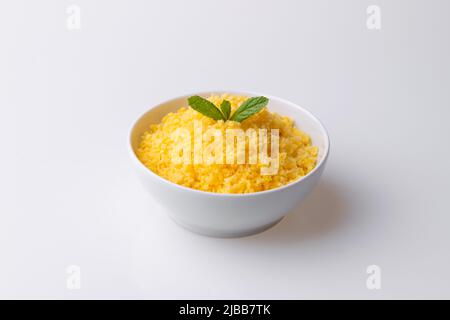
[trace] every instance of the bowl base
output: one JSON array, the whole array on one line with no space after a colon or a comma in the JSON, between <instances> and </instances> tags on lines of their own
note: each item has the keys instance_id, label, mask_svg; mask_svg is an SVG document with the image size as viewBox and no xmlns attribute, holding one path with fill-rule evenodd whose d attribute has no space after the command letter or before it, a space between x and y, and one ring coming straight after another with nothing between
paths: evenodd
<instances>
[{"instance_id":1,"label":"bowl base","mask_svg":"<svg viewBox=\"0 0 450 320\"><path fill-rule=\"evenodd\" d=\"M271 228L280 222L284 217L281 218L275 221L257 228L248 230L235 232L233 231L227 232L229 231L221 231L213 230L202 228L188 224L176 218L172 215L169 215L172 220L177 224L187 230L200 235L205 236L219 238L233 238L244 237L260 233L267 230Z\"/></svg>"}]
</instances>

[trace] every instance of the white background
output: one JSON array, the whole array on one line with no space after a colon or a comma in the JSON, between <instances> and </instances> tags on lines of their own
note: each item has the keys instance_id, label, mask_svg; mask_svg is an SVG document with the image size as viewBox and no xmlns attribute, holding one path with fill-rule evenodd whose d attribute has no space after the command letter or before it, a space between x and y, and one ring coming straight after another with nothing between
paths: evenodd
<instances>
[{"instance_id":1,"label":"white background","mask_svg":"<svg viewBox=\"0 0 450 320\"><path fill-rule=\"evenodd\" d=\"M450 156L448 139L450 135L450 1L300 1L296 0L158 1L9 1L0 3L0 134L2 145L0 173L0 298L307 298L450 298L449 224ZM127 133L132 122L152 105L175 96L202 90L231 88L273 94L295 102L315 113L329 129L332 145L329 162L320 185L301 207L271 230L255 236L230 240L205 238L177 227L143 190L132 171L127 152ZM382 290L366 289L366 268L373 263L382 268ZM368 30L366 8L373 3L381 6L382 30ZM66 289L66 267L73 264L81 267L81 290ZM73 3L81 7L81 30L68 31L66 8Z\"/></svg>"}]
</instances>

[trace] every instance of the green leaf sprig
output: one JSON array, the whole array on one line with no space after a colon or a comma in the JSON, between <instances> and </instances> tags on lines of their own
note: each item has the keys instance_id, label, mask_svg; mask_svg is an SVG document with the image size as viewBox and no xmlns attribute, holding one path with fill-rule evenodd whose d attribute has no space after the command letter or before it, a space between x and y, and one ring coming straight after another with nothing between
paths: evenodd
<instances>
[{"instance_id":1,"label":"green leaf sprig","mask_svg":"<svg viewBox=\"0 0 450 320\"><path fill-rule=\"evenodd\" d=\"M215 120L221 120L225 121L229 120L239 122L241 122L262 110L262 109L268 105L269 99L263 96L250 98L243 102L239 108L231 116L231 103L227 100L223 100L220 106L220 109L216 107L213 103L206 99L199 96L193 96L188 99L188 103L190 107L206 116L211 118Z\"/></svg>"}]
</instances>

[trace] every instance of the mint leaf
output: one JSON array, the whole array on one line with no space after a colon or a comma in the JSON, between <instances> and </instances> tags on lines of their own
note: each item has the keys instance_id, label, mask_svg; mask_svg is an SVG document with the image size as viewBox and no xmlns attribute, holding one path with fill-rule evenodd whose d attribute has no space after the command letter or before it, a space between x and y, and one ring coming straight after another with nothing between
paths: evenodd
<instances>
[{"instance_id":1,"label":"mint leaf","mask_svg":"<svg viewBox=\"0 0 450 320\"><path fill-rule=\"evenodd\" d=\"M219 109L211 102L210 101L199 96L193 96L189 98L188 99L188 103L190 107L206 116L216 120L223 120L225 121L226 119Z\"/></svg>"},{"instance_id":2,"label":"mint leaf","mask_svg":"<svg viewBox=\"0 0 450 320\"><path fill-rule=\"evenodd\" d=\"M268 98L261 96L259 97L255 97L248 99L242 103L242 104L234 113L230 119L234 121L241 122L246 119L255 114L264 108L268 103Z\"/></svg>"},{"instance_id":3,"label":"mint leaf","mask_svg":"<svg viewBox=\"0 0 450 320\"><path fill-rule=\"evenodd\" d=\"M223 100L220 107L225 118L225 120L228 120L230 118L231 110L231 103L229 101L225 100Z\"/></svg>"}]
</instances>

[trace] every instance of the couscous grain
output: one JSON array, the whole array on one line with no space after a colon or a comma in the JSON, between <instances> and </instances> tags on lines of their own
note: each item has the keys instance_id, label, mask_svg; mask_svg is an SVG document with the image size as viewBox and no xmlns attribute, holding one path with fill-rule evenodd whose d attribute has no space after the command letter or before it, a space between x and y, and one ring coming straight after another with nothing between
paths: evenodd
<instances>
[{"instance_id":1,"label":"couscous grain","mask_svg":"<svg viewBox=\"0 0 450 320\"><path fill-rule=\"evenodd\" d=\"M190 108L181 108L176 112L167 114L159 124L151 125L148 131L143 134L137 153L138 157L143 164L155 173L164 178L177 184L203 191L232 194L257 192L280 187L303 177L315 167L318 153L318 147L312 145L310 137L295 127L292 119L270 111L266 108L243 122L213 120ZM279 129L279 164L278 173L271 175L261 175L260 169L263 164L217 164L173 163L170 156L177 142L171 139L171 134L178 128L184 128L193 133L193 121L199 121L205 130L211 128L221 130L224 134L227 129L244 129L253 128L257 130L263 128L268 130ZM224 94L220 96L212 96L207 99L219 107L223 99L230 100L232 111L236 110L248 97Z\"/></svg>"}]
</instances>

